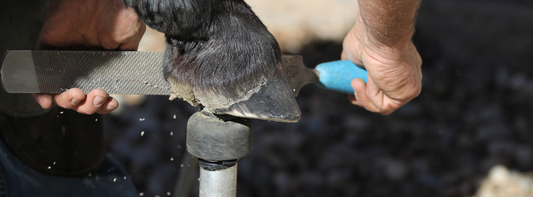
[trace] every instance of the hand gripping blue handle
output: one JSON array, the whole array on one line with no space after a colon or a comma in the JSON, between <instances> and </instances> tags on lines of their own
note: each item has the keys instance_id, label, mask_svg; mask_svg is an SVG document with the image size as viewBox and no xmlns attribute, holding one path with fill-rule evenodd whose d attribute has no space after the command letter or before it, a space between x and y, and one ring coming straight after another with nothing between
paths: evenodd
<instances>
[{"instance_id":1,"label":"hand gripping blue handle","mask_svg":"<svg viewBox=\"0 0 533 197\"><path fill-rule=\"evenodd\" d=\"M351 85L352 79L356 78L360 78L367 82L367 71L359 67L348 60L342 60L336 61L323 63L319 64L315 69L319 71L320 74L319 79L320 80L317 84L317 86L328 89L349 94L353 94L353 89Z\"/></svg>"}]
</instances>

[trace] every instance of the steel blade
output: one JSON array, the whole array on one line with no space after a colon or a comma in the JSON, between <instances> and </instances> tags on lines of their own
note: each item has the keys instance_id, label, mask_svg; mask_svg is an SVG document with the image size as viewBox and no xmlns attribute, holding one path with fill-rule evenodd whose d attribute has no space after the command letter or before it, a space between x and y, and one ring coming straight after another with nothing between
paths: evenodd
<instances>
[{"instance_id":1,"label":"steel blade","mask_svg":"<svg viewBox=\"0 0 533 197\"><path fill-rule=\"evenodd\" d=\"M111 94L171 95L170 84L163 78L162 63L164 52L115 51L64 51L42 50L8 50L4 56L1 71L3 86L6 91L12 93L60 93L74 87L79 88L87 93L96 88L100 88ZM292 91L296 97L300 89L307 83L318 82L317 74L314 70L306 68L303 64L302 57L298 55L283 55L282 60L282 66L286 77Z\"/></svg>"},{"instance_id":2,"label":"steel blade","mask_svg":"<svg viewBox=\"0 0 533 197\"><path fill-rule=\"evenodd\" d=\"M315 83L319 82L319 72L314 69L310 69L306 67L303 62L302 56L296 55L283 55L282 58L282 65L285 76L288 82L295 97L297 97L301 88L305 85L311 83Z\"/></svg>"},{"instance_id":3,"label":"steel blade","mask_svg":"<svg viewBox=\"0 0 533 197\"><path fill-rule=\"evenodd\" d=\"M11 93L60 93L71 88L77 87L81 89L86 93L96 88L100 88L111 94L134 94L157 95L170 95L171 90L168 82L163 77L162 64L163 52L112 51L58 51L36 50L18 50L16 51L8 51L5 56L2 67L2 79L4 88Z\"/></svg>"}]
</instances>

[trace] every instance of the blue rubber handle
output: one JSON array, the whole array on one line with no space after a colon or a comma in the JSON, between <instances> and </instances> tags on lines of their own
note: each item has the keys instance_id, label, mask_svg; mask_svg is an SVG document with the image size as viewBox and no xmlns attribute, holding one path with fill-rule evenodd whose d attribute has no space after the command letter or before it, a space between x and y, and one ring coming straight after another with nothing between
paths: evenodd
<instances>
[{"instance_id":1,"label":"blue rubber handle","mask_svg":"<svg viewBox=\"0 0 533 197\"><path fill-rule=\"evenodd\" d=\"M359 67L348 60L342 60L336 61L323 63L319 64L315 69L319 71L321 76L319 76L320 82L316 83L318 87L324 88L344 93L351 94L354 92L351 83L352 79L356 78L360 78L367 82L367 71Z\"/></svg>"}]
</instances>

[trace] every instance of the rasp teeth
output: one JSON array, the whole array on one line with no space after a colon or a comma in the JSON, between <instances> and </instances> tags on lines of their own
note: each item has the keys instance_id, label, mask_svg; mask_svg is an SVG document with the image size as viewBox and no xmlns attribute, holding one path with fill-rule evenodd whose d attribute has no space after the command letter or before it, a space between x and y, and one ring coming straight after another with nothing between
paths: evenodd
<instances>
[{"instance_id":1,"label":"rasp teeth","mask_svg":"<svg viewBox=\"0 0 533 197\"><path fill-rule=\"evenodd\" d=\"M163 53L157 52L140 52L118 51L61 51L61 54L57 51L34 50L32 53L38 80L40 92L47 93L59 93L63 90L75 87L82 89L86 94L95 88L105 89L108 93L120 94L169 95L171 91L169 83L162 76L162 66ZM128 58L121 58L126 55Z\"/></svg>"}]
</instances>

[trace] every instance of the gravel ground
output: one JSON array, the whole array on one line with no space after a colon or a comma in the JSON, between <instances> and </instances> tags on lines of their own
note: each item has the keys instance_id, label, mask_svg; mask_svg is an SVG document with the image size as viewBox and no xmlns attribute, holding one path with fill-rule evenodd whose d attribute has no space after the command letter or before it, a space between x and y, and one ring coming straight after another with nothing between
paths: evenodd
<instances>
[{"instance_id":1,"label":"gravel ground","mask_svg":"<svg viewBox=\"0 0 533 197\"><path fill-rule=\"evenodd\" d=\"M533 2L524 0L427 0L421 7L414 41L423 59L423 90L420 96L391 115L386 116L370 113L348 102L347 96L310 86L303 88L297 99L303 113L301 121L295 124L285 124L254 120L254 149L250 155L239 161L238 196L462 196L496 197L511 196L533 196L533 181L530 174L533 168L533 65ZM167 97L149 96L137 101L124 102L121 111L106 117L108 151L123 163L143 196L170 196L178 174L189 166L180 162L184 154L186 120L196 109L181 101L168 101ZM303 54L305 64L310 67L322 62L336 60L341 52L341 37L333 35L329 38L313 36L299 41L295 44L282 44L286 53ZM270 13L256 10L279 39L286 39L294 29L276 29L275 20L264 19L261 13ZM197 196L197 185L192 187L191 196ZM147 50L162 50L155 47Z\"/></svg>"}]
</instances>

